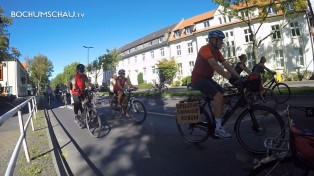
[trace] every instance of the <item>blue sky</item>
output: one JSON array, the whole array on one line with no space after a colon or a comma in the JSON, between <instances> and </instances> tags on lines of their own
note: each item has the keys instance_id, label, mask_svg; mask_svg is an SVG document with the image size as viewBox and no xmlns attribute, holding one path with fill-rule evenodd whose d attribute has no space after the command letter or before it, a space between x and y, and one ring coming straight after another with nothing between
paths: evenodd
<instances>
[{"instance_id":1,"label":"blue sky","mask_svg":"<svg viewBox=\"0 0 314 176\"><path fill-rule=\"evenodd\" d=\"M31 58L41 53L49 58L52 62L54 66L54 71L52 74L52 78L63 71L64 66L77 61L87 65L87 49L82 47L85 45L95 47L89 50L89 62L106 53L106 49L119 48L131 42L163 28L179 22L182 18L186 19L205 12L216 9L218 6L209 0L198 0L194 1L188 0L158 0L154 1L146 0L64 0L0 0L0 5L3 9L7 17L11 17L11 13L17 15L13 19L13 24L8 29L10 36L10 45L18 48L22 55L19 59L23 62L26 55ZM21 17L21 12L54 12L56 11L64 13L69 12L69 15L78 14L83 14L83 17L73 18L60 17L56 18L52 17L48 18L43 17L39 18L30 17L25 13L25 17Z\"/></svg>"}]
</instances>

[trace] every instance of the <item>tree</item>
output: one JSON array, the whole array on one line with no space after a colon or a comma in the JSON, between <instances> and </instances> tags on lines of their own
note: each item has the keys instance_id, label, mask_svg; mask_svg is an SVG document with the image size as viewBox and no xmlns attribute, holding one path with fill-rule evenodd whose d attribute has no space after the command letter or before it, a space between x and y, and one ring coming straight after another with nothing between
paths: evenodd
<instances>
[{"instance_id":1,"label":"tree","mask_svg":"<svg viewBox=\"0 0 314 176\"><path fill-rule=\"evenodd\" d=\"M103 72L110 71L116 72L116 68L119 62L120 61L122 60L122 56L121 55L118 51L118 50L114 48L113 50L106 49L106 51L107 53L102 56L98 57L100 58L99 63L100 64L102 65ZM106 81L106 78L105 79Z\"/></svg>"},{"instance_id":2,"label":"tree","mask_svg":"<svg viewBox=\"0 0 314 176\"><path fill-rule=\"evenodd\" d=\"M17 48L13 47L10 48L10 43L9 39L10 34L7 29L9 26L13 24L13 19L11 18L6 17L4 14L4 12L1 6L0 7L0 63L5 60L11 60L16 59L21 56L21 55Z\"/></svg>"},{"instance_id":3,"label":"tree","mask_svg":"<svg viewBox=\"0 0 314 176\"><path fill-rule=\"evenodd\" d=\"M38 90L39 91L41 91L41 87L45 87L49 82L49 76L50 78L52 71L53 73L53 66L52 62L45 56L40 54L31 59L27 57L25 59L27 63L27 69L30 75L30 77L31 81L35 83L36 86L37 84Z\"/></svg>"},{"instance_id":4,"label":"tree","mask_svg":"<svg viewBox=\"0 0 314 176\"><path fill-rule=\"evenodd\" d=\"M96 84L99 76L101 76L99 75L103 73L102 70L102 62L101 64L103 57L104 56L99 56L98 59L94 60L89 66L91 68L89 68L92 73L93 74L94 74L95 82Z\"/></svg>"},{"instance_id":5,"label":"tree","mask_svg":"<svg viewBox=\"0 0 314 176\"><path fill-rule=\"evenodd\" d=\"M300 11L306 10L307 6L306 1L302 0L243 0L211 0L214 2L222 6L224 8L219 12L223 15L226 15L232 18L237 19L245 23L249 28L250 35L250 39L252 42L252 46L253 60L257 61L257 50L258 48L264 40L273 35L276 32L274 31L264 34L265 30L261 32L265 35L261 39L257 39L257 35L260 30L262 25L266 22L267 18L271 12L277 12L285 18L288 16L290 17L287 23L280 25L283 27L290 23L291 20L298 16ZM257 28L252 27L256 22L259 24ZM258 14L256 16L256 10L258 10Z\"/></svg>"},{"instance_id":6,"label":"tree","mask_svg":"<svg viewBox=\"0 0 314 176\"><path fill-rule=\"evenodd\" d=\"M69 81L71 81L72 80L74 75L76 72L76 66L80 63L78 62L74 62L69 65L66 65L64 68L63 72L58 74L59 75L55 75L57 76L51 80L51 85L53 88L57 86L59 84L64 84L68 85Z\"/></svg>"},{"instance_id":7,"label":"tree","mask_svg":"<svg viewBox=\"0 0 314 176\"><path fill-rule=\"evenodd\" d=\"M178 70L178 66L174 58L175 57L171 57L169 60L164 58L164 59L161 60L156 64L159 70L163 71L164 74L166 78L171 80L172 81L175 76L175 74L176 74Z\"/></svg>"}]
</instances>

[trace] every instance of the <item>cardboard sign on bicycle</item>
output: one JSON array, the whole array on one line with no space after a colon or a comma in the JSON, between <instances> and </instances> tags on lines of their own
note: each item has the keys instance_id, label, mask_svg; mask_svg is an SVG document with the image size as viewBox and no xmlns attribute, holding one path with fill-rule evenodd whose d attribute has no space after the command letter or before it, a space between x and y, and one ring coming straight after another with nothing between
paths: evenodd
<instances>
[{"instance_id":1,"label":"cardboard sign on bicycle","mask_svg":"<svg viewBox=\"0 0 314 176\"><path fill-rule=\"evenodd\" d=\"M177 119L177 123L181 124L184 123L196 123L201 121L200 112L200 108L199 103L198 101L194 101L192 102L188 102L180 103L176 104L176 108L177 112L176 111Z\"/></svg>"}]
</instances>

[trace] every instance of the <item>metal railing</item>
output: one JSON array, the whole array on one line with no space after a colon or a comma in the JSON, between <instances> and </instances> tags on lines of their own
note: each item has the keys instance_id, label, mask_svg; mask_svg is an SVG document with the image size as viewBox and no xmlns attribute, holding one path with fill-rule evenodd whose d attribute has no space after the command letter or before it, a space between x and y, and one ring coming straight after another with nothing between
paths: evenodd
<instances>
[{"instance_id":1,"label":"metal railing","mask_svg":"<svg viewBox=\"0 0 314 176\"><path fill-rule=\"evenodd\" d=\"M0 126L4 124L7 119L12 117L14 114L18 113L18 117L20 129L20 136L14 149L7 168L6 171L5 176L12 176L14 171L21 145L23 142L23 146L27 162L29 163L30 159L26 141L26 132L30 121L31 122L32 130L33 132L34 130L33 118L37 119L36 118L37 107L36 98L36 97L32 97L30 98L11 110L1 116L0 117ZM24 126L23 122L21 109L28 104L29 116Z\"/></svg>"}]
</instances>

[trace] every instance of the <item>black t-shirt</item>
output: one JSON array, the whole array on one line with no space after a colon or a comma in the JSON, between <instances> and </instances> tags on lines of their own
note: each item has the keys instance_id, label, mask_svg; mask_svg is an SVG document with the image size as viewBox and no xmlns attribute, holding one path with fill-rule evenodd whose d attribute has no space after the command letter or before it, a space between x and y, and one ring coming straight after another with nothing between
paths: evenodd
<instances>
[{"instance_id":1,"label":"black t-shirt","mask_svg":"<svg viewBox=\"0 0 314 176\"><path fill-rule=\"evenodd\" d=\"M242 64L245 66L242 62L238 62L234 68L235 71L240 75L243 70L240 66Z\"/></svg>"}]
</instances>

